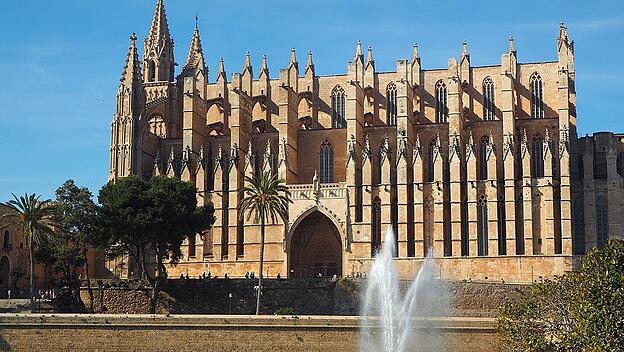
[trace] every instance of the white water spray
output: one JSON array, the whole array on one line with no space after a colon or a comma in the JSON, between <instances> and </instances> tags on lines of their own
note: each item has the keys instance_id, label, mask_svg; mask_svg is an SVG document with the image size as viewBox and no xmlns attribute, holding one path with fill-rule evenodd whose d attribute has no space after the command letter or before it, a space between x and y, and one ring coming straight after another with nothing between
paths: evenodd
<instances>
[{"instance_id":1,"label":"white water spray","mask_svg":"<svg viewBox=\"0 0 624 352\"><path fill-rule=\"evenodd\" d=\"M435 315L448 307L442 305L440 298L444 293L439 291L441 287L432 283L435 273L434 263L431 254L424 260L418 273L403 296L400 291L400 282L396 265L393 261L393 254L396 250L395 235L391 227L387 229L383 249L376 256L367 278L365 294L362 304L362 323L360 339L360 351L364 352L373 351L395 352L414 351L422 351L426 343L428 351L436 351L442 343L438 337L427 337L427 320L417 318Z\"/></svg>"}]
</instances>

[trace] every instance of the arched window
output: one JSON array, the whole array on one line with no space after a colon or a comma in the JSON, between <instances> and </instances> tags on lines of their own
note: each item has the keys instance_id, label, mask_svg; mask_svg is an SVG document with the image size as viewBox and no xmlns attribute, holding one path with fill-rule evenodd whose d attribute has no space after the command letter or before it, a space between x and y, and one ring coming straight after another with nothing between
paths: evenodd
<instances>
[{"instance_id":1,"label":"arched window","mask_svg":"<svg viewBox=\"0 0 624 352\"><path fill-rule=\"evenodd\" d=\"M387 126L396 126L397 122L397 89L395 83L390 83L387 88Z\"/></svg>"},{"instance_id":2,"label":"arched window","mask_svg":"<svg viewBox=\"0 0 624 352\"><path fill-rule=\"evenodd\" d=\"M7 229L4 233L3 243L3 247L4 249L8 249L10 245L10 234L8 230Z\"/></svg>"},{"instance_id":3,"label":"arched window","mask_svg":"<svg viewBox=\"0 0 624 352\"><path fill-rule=\"evenodd\" d=\"M596 239L597 245L603 245L607 242L608 236L608 206L607 201L604 196L599 196L596 200Z\"/></svg>"},{"instance_id":4,"label":"arched window","mask_svg":"<svg viewBox=\"0 0 624 352\"><path fill-rule=\"evenodd\" d=\"M154 61L150 60L148 64L148 82L154 82L156 79L156 65Z\"/></svg>"},{"instance_id":5,"label":"arched window","mask_svg":"<svg viewBox=\"0 0 624 352\"><path fill-rule=\"evenodd\" d=\"M477 207L477 228L478 256L488 256L488 209L487 200L485 196L481 196L478 202Z\"/></svg>"},{"instance_id":6,"label":"arched window","mask_svg":"<svg viewBox=\"0 0 624 352\"><path fill-rule=\"evenodd\" d=\"M441 80L436 83L435 91L436 89L436 123L443 123L448 122L448 97L447 90L446 86L442 80Z\"/></svg>"},{"instance_id":7,"label":"arched window","mask_svg":"<svg viewBox=\"0 0 624 352\"><path fill-rule=\"evenodd\" d=\"M346 96L343 88L337 85L332 92L332 128L342 128L346 127L345 112L345 104Z\"/></svg>"},{"instance_id":8,"label":"arched window","mask_svg":"<svg viewBox=\"0 0 624 352\"><path fill-rule=\"evenodd\" d=\"M489 136L483 136L480 140L479 148L478 169L478 176L477 174L479 180L484 180L488 179L487 156L487 149L489 141Z\"/></svg>"},{"instance_id":9,"label":"arched window","mask_svg":"<svg viewBox=\"0 0 624 352\"><path fill-rule=\"evenodd\" d=\"M538 178L540 177L544 177L544 147L542 138L537 134L533 139L532 145L531 162L531 171L532 177Z\"/></svg>"},{"instance_id":10,"label":"arched window","mask_svg":"<svg viewBox=\"0 0 624 352\"><path fill-rule=\"evenodd\" d=\"M332 183L334 180L334 151L333 146L330 140L325 139L320 147L320 183Z\"/></svg>"},{"instance_id":11,"label":"arched window","mask_svg":"<svg viewBox=\"0 0 624 352\"><path fill-rule=\"evenodd\" d=\"M378 196L373 201L372 205L371 238L372 245L371 247L372 251L371 256L374 256L381 248L381 202Z\"/></svg>"},{"instance_id":12,"label":"arched window","mask_svg":"<svg viewBox=\"0 0 624 352\"><path fill-rule=\"evenodd\" d=\"M486 77L483 83L483 114L484 120L495 120L495 112L496 108L495 105L495 97L494 82L490 77Z\"/></svg>"},{"instance_id":13,"label":"arched window","mask_svg":"<svg viewBox=\"0 0 624 352\"><path fill-rule=\"evenodd\" d=\"M531 114L532 118L544 118L543 90L543 86L541 77L538 73L534 73L531 77L530 81L531 95Z\"/></svg>"}]
</instances>

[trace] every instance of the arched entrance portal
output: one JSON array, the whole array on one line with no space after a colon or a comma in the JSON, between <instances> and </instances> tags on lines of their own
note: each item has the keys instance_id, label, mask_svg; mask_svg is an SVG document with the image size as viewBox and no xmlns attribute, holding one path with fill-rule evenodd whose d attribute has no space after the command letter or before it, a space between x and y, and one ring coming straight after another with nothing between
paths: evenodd
<instances>
[{"instance_id":1,"label":"arched entrance portal","mask_svg":"<svg viewBox=\"0 0 624 352\"><path fill-rule=\"evenodd\" d=\"M3 256L0 260L0 296L5 297L9 288L10 282L10 264L9 260L7 256Z\"/></svg>"},{"instance_id":2,"label":"arched entrance portal","mask_svg":"<svg viewBox=\"0 0 624 352\"><path fill-rule=\"evenodd\" d=\"M342 250L340 234L334 223L325 215L319 211L315 211L307 215L295 228L292 237L289 254L289 266L290 277L297 278L342 276Z\"/></svg>"}]
</instances>

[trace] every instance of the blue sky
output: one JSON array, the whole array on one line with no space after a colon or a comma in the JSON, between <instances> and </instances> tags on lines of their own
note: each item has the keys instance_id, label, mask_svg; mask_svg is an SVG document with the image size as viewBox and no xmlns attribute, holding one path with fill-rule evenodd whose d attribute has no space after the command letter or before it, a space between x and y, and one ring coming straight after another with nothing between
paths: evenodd
<instances>
[{"instance_id":1,"label":"blue sky","mask_svg":"<svg viewBox=\"0 0 624 352\"><path fill-rule=\"evenodd\" d=\"M246 50L250 50L254 66L259 67L262 54L266 52L272 77L288 63L290 47L295 47L301 62L309 48L313 51L317 74L342 73L353 54L357 40L373 47L377 70L394 70L397 59L410 57L412 42L418 42L424 68L445 67L448 57L459 55L462 41L467 39L473 65L499 64L509 36L513 34L520 62L556 60L556 38L560 21L565 21L576 44L576 58L579 134L605 130L624 131L618 119L624 94L624 4L621 0L605 1L478 1L348 1L328 0L304 2L267 0L255 2L203 0L166 0L167 15L176 46L176 61L183 65L194 26L194 16L199 15L203 45L212 80L216 75L219 57L224 57L228 75L241 69ZM116 91L131 33L136 31L141 43L149 28L156 0L92 0L16 1L2 0L0 4L0 65L3 79L0 90L0 201L8 200L12 193L36 192L50 198L61 183L70 177L96 193L108 178L109 126L114 109Z\"/></svg>"}]
</instances>

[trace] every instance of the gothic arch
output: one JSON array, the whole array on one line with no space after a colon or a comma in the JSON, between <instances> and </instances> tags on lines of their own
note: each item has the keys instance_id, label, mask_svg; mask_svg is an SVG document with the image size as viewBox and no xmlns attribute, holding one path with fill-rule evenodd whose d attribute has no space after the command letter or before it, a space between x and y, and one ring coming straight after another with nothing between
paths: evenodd
<instances>
[{"instance_id":1,"label":"gothic arch","mask_svg":"<svg viewBox=\"0 0 624 352\"><path fill-rule=\"evenodd\" d=\"M529 84L530 88L531 100L531 118L544 118L544 101L543 82L541 77L538 72L534 72L530 77Z\"/></svg>"},{"instance_id":2,"label":"gothic arch","mask_svg":"<svg viewBox=\"0 0 624 352\"><path fill-rule=\"evenodd\" d=\"M327 277L342 275L343 239L341 228L332 215L319 206L314 206L302 213L290 228L287 238L288 277L297 278L315 277L319 275Z\"/></svg>"},{"instance_id":3,"label":"gothic arch","mask_svg":"<svg viewBox=\"0 0 624 352\"><path fill-rule=\"evenodd\" d=\"M396 126L397 122L397 88L395 82L391 82L387 85L386 92L386 124L389 126Z\"/></svg>"},{"instance_id":4,"label":"gothic arch","mask_svg":"<svg viewBox=\"0 0 624 352\"><path fill-rule=\"evenodd\" d=\"M225 117L224 110L223 106L219 103L215 103L210 105L207 111L206 118L206 122L208 130L207 133L210 135L223 135L224 130L225 126Z\"/></svg>"},{"instance_id":5,"label":"gothic arch","mask_svg":"<svg viewBox=\"0 0 624 352\"><path fill-rule=\"evenodd\" d=\"M293 234L296 229L307 216L317 211L318 211L324 215L335 225L338 230L341 239L345 238L345 232L343 226L337 216L332 212L321 204L317 204L308 208L297 216L296 220L290 224L286 237L285 242L285 252L289 252Z\"/></svg>"},{"instance_id":6,"label":"gothic arch","mask_svg":"<svg viewBox=\"0 0 624 352\"><path fill-rule=\"evenodd\" d=\"M333 89L331 94L332 110L332 128L342 128L346 127L346 95L344 89L340 85L336 85Z\"/></svg>"}]
</instances>

